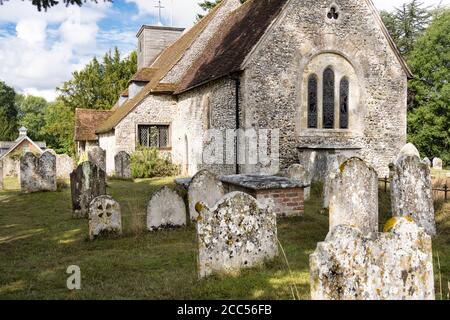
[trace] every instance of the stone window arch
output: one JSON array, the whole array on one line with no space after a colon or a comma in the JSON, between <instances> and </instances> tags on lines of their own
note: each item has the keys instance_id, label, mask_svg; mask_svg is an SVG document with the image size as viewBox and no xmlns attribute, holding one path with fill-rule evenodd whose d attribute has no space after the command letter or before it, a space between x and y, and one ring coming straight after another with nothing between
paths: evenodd
<instances>
[{"instance_id":1,"label":"stone window arch","mask_svg":"<svg viewBox=\"0 0 450 320\"><path fill-rule=\"evenodd\" d=\"M317 75L315 74L311 74L308 79L308 128L317 128L318 112L318 84Z\"/></svg>"}]
</instances>

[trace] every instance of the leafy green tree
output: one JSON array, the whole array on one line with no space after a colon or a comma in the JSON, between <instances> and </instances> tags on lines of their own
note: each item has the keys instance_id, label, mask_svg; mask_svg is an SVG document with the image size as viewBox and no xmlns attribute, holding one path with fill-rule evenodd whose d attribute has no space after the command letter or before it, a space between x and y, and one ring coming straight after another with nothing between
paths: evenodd
<instances>
[{"instance_id":1,"label":"leafy green tree","mask_svg":"<svg viewBox=\"0 0 450 320\"><path fill-rule=\"evenodd\" d=\"M30 1L32 5L36 6L39 11L42 11L43 8L46 11L50 8L59 4L62 1L52 0L28 0ZM67 6L72 5L76 5L81 6L84 2L85 4L86 0L63 0L62 2ZM1 5L10 0L0 0L0 5ZM103 0L106 2L114 2L111 0ZM98 3L98 1L96 0L90 0L93 2Z\"/></svg>"},{"instance_id":2,"label":"leafy green tree","mask_svg":"<svg viewBox=\"0 0 450 320\"><path fill-rule=\"evenodd\" d=\"M16 100L16 106L18 113L18 126L25 126L28 130L28 136L32 139L36 141L45 139L41 131L45 124L45 120L44 117L48 103L44 98L32 96L25 96L17 93Z\"/></svg>"},{"instance_id":3,"label":"leafy green tree","mask_svg":"<svg viewBox=\"0 0 450 320\"><path fill-rule=\"evenodd\" d=\"M0 140L12 140L16 138L17 134L17 110L15 104L15 98L16 94L13 88L7 86L4 82L0 81Z\"/></svg>"},{"instance_id":4,"label":"leafy green tree","mask_svg":"<svg viewBox=\"0 0 450 320\"><path fill-rule=\"evenodd\" d=\"M61 88L58 88L62 102L73 110L76 108L99 109L107 110L111 108L116 102L122 91L127 88L128 81L137 70L137 55L135 51L127 58L122 60L119 52L116 47L113 53L109 52L104 55L102 62L95 58L81 71L72 73L73 78L69 81L65 82Z\"/></svg>"},{"instance_id":5,"label":"leafy green tree","mask_svg":"<svg viewBox=\"0 0 450 320\"><path fill-rule=\"evenodd\" d=\"M414 94L414 100L408 116L409 140L416 145L423 154L429 157L441 157L446 163L450 165L450 32L450 9L442 11L434 17L433 21L422 37L418 39L414 49L409 56L409 63L415 78L409 82L410 89Z\"/></svg>"}]
</instances>

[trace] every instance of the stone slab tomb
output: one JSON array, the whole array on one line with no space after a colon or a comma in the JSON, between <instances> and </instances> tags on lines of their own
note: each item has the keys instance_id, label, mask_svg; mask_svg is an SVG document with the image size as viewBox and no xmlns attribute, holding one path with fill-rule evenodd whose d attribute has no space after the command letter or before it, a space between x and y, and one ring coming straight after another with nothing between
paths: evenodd
<instances>
[{"instance_id":1,"label":"stone slab tomb","mask_svg":"<svg viewBox=\"0 0 450 320\"><path fill-rule=\"evenodd\" d=\"M87 154L88 158L88 162L89 161L95 164L104 171L106 172L106 151L101 148L96 146L96 147L89 148Z\"/></svg>"},{"instance_id":2,"label":"stone slab tomb","mask_svg":"<svg viewBox=\"0 0 450 320\"><path fill-rule=\"evenodd\" d=\"M362 160L358 158L351 158L345 162L340 166L339 171L335 177L330 183L330 187L329 220L330 230L339 225L344 225L356 227L360 229L364 235L369 235L378 232L378 176L374 169L370 167Z\"/></svg>"},{"instance_id":3,"label":"stone slab tomb","mask_svg":"<svg viewBox=\"0 0 450 320\"><path fill-rule=\"evenodd\" d=\"M41 155L37 156L30 152L24 153L26 154L20 158L20 183L22 192L29 193L44 191L57 191L56 166L56 155L50 150L45 152Z\"/></svg>"},{"instance_id":4,"label":"stone slab tomb","mask_svg":"<svg viewBox=\"0 0 450 320\"><path fill-rule=\"evenodd\" d=\"M178 193L167 187L163 187L152 195L152 197L148 204L147 215L147 230L154 231L160 229L186 226L186 215L187 215L185 203L183 199Z\"/></svg>"},{"instance_id":5,"label":"stone slab tomb","mask_svg":"<svg viewBox=\"0 0 450 320\"><path fill-rule=\"evenodd\" d=\"M390 190L391 196L392 212L393 216L404 216L411 217L419 226L424 228L427 233L432 236L436 235L435 217L432 193L432 185L430 168L426 162L420 160L418 151L415 146L411 144L407 144L401 151L395 163L390 165L391 186Z\"/></svg>"},{"instance_id":6,"label":"stone slab tomb","mask_svg":"<svg viewBox=\"0 0 450 320\"><path fill-rule=\"evenodd\" d=\"M438 170L442 170L443 168L443 160L439 158L434 158L433 161L433 168Z\"/></svg>"},{"instance_id":7,"label":"stone slab tomb","mask_svg":"<svg viewBox=\"0 0 450 320\"><path fill-rule=\"evenodd\" d=\"M94 198L90 204L89 215L89 237L91 241L99 237L121 236L122 232L121 209L119 203L115 201L112 197L105 195Z\"/></svg>"},{"instance_id":8,"label":"stone slab tomb","mask_svg":"<svg viewBox=\"0 0 450 320\"><path fill-rule=\"evenodd\" d=\"M219 181L216 175L206 170L202 170L197 173L193 178L189 185L188 192L189 215L191 220L197 220L198 214L195 208L196 203L202 202L211 207L213 207L219 199L220 199L224 196L225 192L221 181Z\"/></svg>"},{"instance_id":9,"label":"stone slab tomb","mask_svg":"<svg viewBox=\"0 0 450 320\"><path fill-rule=\"evenodd\" d=\"M70 177L71 183L72 204L74 217L79 218L83 218L88 217L90 203L95 198L106 194L106 176L105 172L93 163L87 161L80 164L72 173Z\"/></svg>"},{"instance_id":10,"label":"stone slab tomb","mask_svg":"<svg viewBox=\"0 0 450 320\"><path fill-rule=\"evenodd\" d=\"M204 203L197 203L196 208L200 214L197 225L197 233L199 248L198 264L199 268L199 277L205 277L215 273L233 275L238 273L241 269L255 266L275 257L278 253L276 215L273 211L271 200L263 204L247 194L240 192L234 192L226 195L213 207L209 207Z\"/></svg>"},{"instance_id":11,"label":"stone slab tomb","mask_svg":"<svg viewBox=\"0 0 450 320\"><path fill-rule=\"evenodd\" d=\"M312 300L406 300L435 299L432 257L432 244L430 236L410 219L405 217L391 219L386 226L386 232L377 234L375 238L366 237L360 229L346 225L339 225L330 231L325 241L318 244L316 250L310 257L310 274L311 296Z\"/></svg>"},{"instance_id":12,"label":"stone slab tomb","mask_svg":"<svg viewBox=\"0 0 450 320\"><path fill-rule=\"evenodd\" d=\"M132 179L131 164L131 157L128 153L124 151L120 151L115 157L114 159L115 163L115 174L117 178L122 179Z\"/></svg>"},{"instance_id":13,"label":"stone slab tomb","mask_svg":"<svg viewBox=\"0 0 450 320\"><path fill-rule=\"evenodd\" d=\"M247 193L259 201L265 201L269 199L273 200L274 206L273 210L278 216L290 217L293 216L301 216L304 212L304 188L310 186L305 184L301 181L278 176L260 175L231 175L219 177L224 185L226 192L232 192L237 191Z\"/></svg>"}]
</instances>

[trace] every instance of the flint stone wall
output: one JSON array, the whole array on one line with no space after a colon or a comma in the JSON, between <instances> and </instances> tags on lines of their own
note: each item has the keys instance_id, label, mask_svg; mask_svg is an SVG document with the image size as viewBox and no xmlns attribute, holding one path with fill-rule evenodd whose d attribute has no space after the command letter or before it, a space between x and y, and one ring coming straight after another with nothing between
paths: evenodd
<instances>
[{"instance_id":1,"label":"flint stone wall","mask_svg":"<svg viewBox=\"0 0 450 320\"><path fill-rule=\"evenodd\" d=\"M121 179L132 179L131 164L131 157L127 152L123 151L121 151L116 155L114 159L115 165L115 176Z\"/></svg>"},{"instance_id":2,"label":"flint stone wall","mask_svg":"<svg viewBox=\"0 0 450 320\"><path fill-rule=\"evenodd\" d=\"M89 161L95 164L101 169L105 172L106 172L106 151L101 148L97 146L90 148L87 153L88 157L88 161Z\"/></svg>"},{"instance_id":3,"label":"flint stone wall","mask_svg":"<svg viewBox=\"0 0 450 320\"><path fill-rule=\"evenodd\" d=\"M115 235L117 236L122 234L121 208L119 203L115 201L112 197L104 195L94 198L90 204L89 213L89 237L91 241L98 237Z\"/></svg>"},{"instance_id":4,"label":"flint stone wall","mask_svg":"<svg viewBox=\"0 0 450 320\"><path fill-rule=\"evenodd\" d=\"M20 160L20 183L22 192L31 193L43 191L57 191L56 172L56 156L50 151L46 151L38 157L28 151Z\"/></svg>"},{"instance_id":5,"label":"flint stone wall","mask_svg":"<svg viewBox=\"0 0 450 320\"><path fill-rule=\"evenodd\" d=\"M70 177L71 183L72 204L74 217L79 218L88 217L89 210L89 206L92 200L99 196L106 195L106 176L105 172L94 164L88 161L87 161L80 164L72 173Z\"/></svg>"},{"instance_id":6,"label":"flint stone wall","mask_svg":"<svg viewBox=\"0 0 450 320\"><path fill-rule=\"evenodd\" d=\"M199 256L198 260L200 277L205 277L213 273L226 274L236 274L243 268L249 268L262 263L267 259L273 259L278 253L276 215L272 209L271 201L262 204L249 195L241 192L233 192L224 196L214 207L210 208L204 203L198 203L196 207L200 214L197 225L197 234L199 245Z\"/></svg>"},{"instance_id":7,"label":"flint stone wall","mask_svg":"<svg viewBox=\"0 0 450 320\"><path fill-rule=\"evenodd\" d=\"M422 228L406 218L395 218L392 229L386 233L379 233L375 240L365 237L359 229L348 226L338 226L331 231L324 242L319 243L316 250L310 257L310 271L311 299L316 300L411 300L424 299L431 300L435 298L431 239Z\"/></svg>"},{"instance_id":8,"label":"flint stone wall","mask_svg":"<svg viewBox=\"0 0 450 320\"><path fill-rule=\"evenodd\" d=\"M167 187L164 187L153 194L151 199L149 202L147 212L147 229L152 231L164 228L186 226L186 206L184 200L174 191Z\"/></svg>"},{"instance_id":9,"label":"flint stone wall","mask_svg":"<svg viewBox=\"0 0 450 320\"><path fill-rule=\"evenodd\" d=\"M392 212L393 216L404 216L411 217L419 226L424 228L427 233L433 237L436 233L435 217L432 193L432 185L430 169L426 162L420 160L417 149L413 146L407 145L400 153L396 163L390 165L391 185L390 190L391 194ZM416 152L407 152L406 148L414 148Z\"/></svg>"},{"instance_id":10,"label":"flint stone wall","mask_svg":"<svg viewBox=\"0 0 450 320\"><path fill-rule=\"evenodd\" d=\"M339 225L353 226L359 228L365 236L378 232L378 174L362 160L358 158L352 158L344 162L340 167L339 172L330 184L330 197L329 210L330 230Z\"/></svg>"},{"instance_id":11,"label":"flint stone wall","mask_svg":"<svg viewBox=\"0 0 450 320\"><path fill-rule=\"evenodd\" d=\"M195 220L198 216L198 212L196 211L195 206L198 202L204 202L207 206L212 207L223 197L225 193L223 185L221 181L219 181L216 175L206 170L202 170L197 173L193 178L189 186L188 191L189 214L191 220Z\"/></svg>"}]
</instances>

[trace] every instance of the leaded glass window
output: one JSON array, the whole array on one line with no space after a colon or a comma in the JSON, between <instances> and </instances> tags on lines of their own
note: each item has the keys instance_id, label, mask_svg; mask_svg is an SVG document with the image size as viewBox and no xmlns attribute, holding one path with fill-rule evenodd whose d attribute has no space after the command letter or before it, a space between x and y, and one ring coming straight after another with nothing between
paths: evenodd
<instances>
[{"instance_id":1,"label":"leaded glass window","mask_svg":"<svg viewBox=\"0 0 450 320\"><path fill-rule=\"evenodd\" d=\"M324 71L323 78L323 128L328 129L334 129L334 107L335 99L334 90L335 78L333 70L329 67Z\"/></svg>"},{"instance_id":2,"label":"leaded glass window","mask_svg":"<svg viewBox=\"0 0 450 320\"><path fill-rule=\"evenodd\" d=\"M317 76L315 75L311 75L308 80L308 128L317 128L317 116L318 112L317 107Z\"/></svg>"},{"instance_id":3,"label":"leaded glass window","mask_svg":"<svg viewBox=\"0 0 450 320\"><path fill-rule=\"evenodd\" d=\"M349 82L347 78L343 78L340 83L340 128L343 129L348 129L349 117L348 113L349 89Z\"/></svg>"},{"instance_id":4,"label":"leaded glass window","mask_svg":"<svg viewBox=\"0 0 450 320\"><path fill-rule=\"evenodd\" d=\"M169 145L169 125L138 125L138 134L139 144L144 147L161 148L167 148Z\"/></svg>"}]
</instances>

